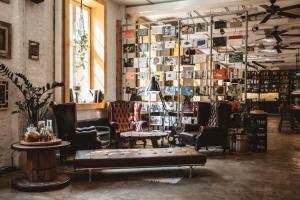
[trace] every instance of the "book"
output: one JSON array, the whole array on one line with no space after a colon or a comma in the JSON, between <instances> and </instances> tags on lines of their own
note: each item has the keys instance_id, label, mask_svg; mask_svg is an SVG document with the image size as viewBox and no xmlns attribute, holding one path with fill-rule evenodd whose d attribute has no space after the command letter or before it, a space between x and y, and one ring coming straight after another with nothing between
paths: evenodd
<instances>
[{"instance_id":1,"label":"book","mask_svg":"<svg viewBox=\"0 0 300 200\"><path fill-rule=\"evenodd\" d=\"M167 56L165 57L164 58L164 65L176 65L177 63L177 57Z\"/></svg>"},{"instance_id":2,"label":"book","mask_svg":"<svg viewBox=\"0 0 300 200\"><path fill-rule=\"evenodd\" d=\"M134 72L126 72L125 75L125 79L128 80L134 80L135 79L136 73Z\"/></svg>"},{"instance_id":3,"label":"book","mask_svg":"<svg viewBox=\"0 0 300 200\"><path fill-rule=\"evenodd\" d=\"M227 45L227 41L226 37L214 37L213 40L213 47L223 47Z\"/></svg>"},{"instance_id":4,"label":"book","mask_svg":"<svg viewBox=\"0 0 300 200\"><path fill-rule=\"evenodd\" d=\"M137 35L140 36L148 36L148 29L147 28L145 29L138 29Z\"/></svg>"},{"instance_id":5,"label":"book","mask_svg":"<svg viewBox=\"0 0 300 200\"><path fill-rule=\"evenodd\" d=\"M167 49L175 48L176 46L176 42L174 41L165 41L164 44L164 48Z\"/></svg>"},{"instance_id":6,"label":"book","mask_svg":"<svg viewBox=\"0 0 300 200\"><path fill-rule=\"evenodd\" d=\"M217 54L213 54L213 61L225 61L225 54L223 53L215 53Z\"/></svg>"},{"instance_id":7,"label":"book","mask_svg":"<svg viewBox=\"0 0 300 200\"><path fill-rule=\"evenodd\" d=\"M181 63L183 65L192 65L192 56L190 55L184 55L180 57Z\"/></svg>"},{"instance_id":8,"label":"book","mask_svg":"<svg viewBox=\"0 0 300 200\"><path fill-rule=\"evenodd\" d=\"M162 65L163 63L163 57L162 56L160 57L152 57L151 59L152 63L151 61L152 65Z\"/></svg>"},{"instance_id":9,"label":"book","mask_svg":"<svg viewBox=\"0 0 300 200\"><path fill-rule=\"evenodd\" d=\"M128 29L130 30L125 30L124 33L124 38L126 39L135 38L136 36L136 30L134 29Z\"/></svg>"},{"instance_id":10,"label":"book","mask_svg":"<svg viewBox=\"0 0 300 200\"><path fill-rule=\"evenodd\" d=\"M204 32L208 31L208 24L206 23L196 23L195 28L195 32Z\"/></svg>"},{"instance_id":11,"label":"book","mask_svg":"<svg viewBox=\"0 0 300 200\"><path fill-rule=\"evenodd\" d=\"M223 20L219 20L221 21L215 21L214 26L215 29L227 28L227 22Z\"/></svg>"},{"instance_id":12,"label":"book","mask_svg":"<svg viewBox=\"0 0 300 200\"><path fill-rule=\"evenodd\" d=\"M161 26L155 26L151 27L151 34L155 35L159 35L163 34L163 27Z\"/></svg>"},{"instance_id":13,"label":"book","mask_svg":"<svg viewBox=\"0 0 300 200\"><path fill-rule=\"evenodd\" d=\"M193 63L196 64L206 63L207 61L207 55L205 54L195 54L193 57Z\"/></svg>"},{"instance_id":14,"label":"book","mask_svg":"<svg viewBox=\"0 0 300 200\"><path fill-rule=\"evenodd\" d=\"M207 79L207 77L206 70L198 70L194 72L194 78L197 79Z\"/></svg>"},{"instance_id":15,"label":"book","mask_svg":"<svg viewBox=\"0 0 300 200\"><path fill-rule=\"evenodd\" d=\"M231 63L242 62L243 60L243 52L231 52L233 53L229 53L229 62Z\"/></svg>"},{"instance_id":16,"label":"book","mask_svg":"<svg viewBox=\"0 0 300 200\"><path fill-rule=\"evenodd\" d=\"M181 87L181 95L184 96L192 96L194 92L194 88L190 86L185 86Z\"/></svg>"},{"instance_id":17,"label":"book","mask_svg":"<svg viewBox=\"0 0 300 200\"><path fill-rule=\"evenodd\" d=\"M134 53L136 48L135 49L135 44L124 44L123 47L123 52L126 53Z\"/></svg>"},{"instance_id":18,"label":"book","mask_svg":"<svg viewBox=\"0 0 300 200\"><path fill-rule=\"evenodd\" d=\"M134 67L134 58L125 58L124 57L123 62L124 67Z\"/></svg>"},{"instance_id":19,"label":"book","mask_svg":"<svg viewBox=\"0 0 300 200\"><path fill-rule=\"evenodd\" d=\"M166 81L173 80L177 80L177 72L175 71L168 71L166 72L165 73Z\"/></svg>"},{"instance_id":20,"label":"book","mask_svg":"<svg viewBox=\"0 0 300 200\"><path fill-rule=\"evenodd\" d=\"M143 80L144 79L148 79L148 72L139 72L138 75L138 79Z\"/></svg>"},{"instance_id":21,"label":"book","mask_svg":"<svg viewBox=\"0 0 300 200\"><path fill-rule=\"evenodd\" d=\"M163 36L176 36L176 27L174 26L163 26Z\"/></svg>"},{"instance_id":22,"label":"book","mask_svg":"<svg viewBox=\"0 0 300 200\"><path fill-rule=\"evenodd\" d=\"M175 86L165 86L164 91L164 95L167 96L175 96L176 94L177 87Z\"/></svg>"},{"instance_id":23,"label":"book","mask_svg":"<svg viewBox=\"0 0 300 200\"><path fill-rule=\"evenodd\" d=\"M163 50L163 43L161 42L152 42L151 47L152 50Z\"/></svg>"},{"instance_id":24,"label":"book","mask_svg":"<svg viewBox=\"0 0 300 200\"><path fill-rule=\"evenodd\" d=\"M139 44L139 52L147 52L148 50L148 43L143 43Z\"/></svg>"},{"instance_id":25,"label":"book","mask_svg":"<svg viewBox=\"0 0 300 200\"><path fill-rule=\"evenodd\" d=\"M195 44L194 45L198 48L207 48L208 46L207 40L203 39L197 39L196 41L195 39Z\"/></svg>"},{"instance_id":26,"label":"book","mask_svg":"<svg viewBox=\"0 0 300 200\"><path fill-rule=\"evenodd\" d=\"M181 32L183 35L186 34L193 34L194 32L194 25L192 24L185 24L181 26Z\"/></svg>"},{"instance_id":27,"label":"book","mask_svg":"<svg viewBox=\"0 0 300 200\"><path fill-rule=\"evenodd\" d=\"M162 117L160 116L151 116L150 119L150 125L162 125Z\"/></svg>"},{"instance_id":28,"label":"book","mask_svg":"<svg viewBox=\"0 0 300 200\"><path fill-rule=\"evenodd\" d=\"M148 58L146 57L142 57L138 59L138 66L139 68L143 68L148 67Z\"/></svg>"},{"instance_id":29,"label":"book","mask_svg":"<svg viewBox=\"0 0 300 200\"><path fill-rule=\"evenodd\" d=\"M181 47L184 48L188 48L193 47L193 40L181 40Z\"/></svg>"},{"instance_id":30,"label":"book","mask_svg":"<svg viewBox=\"0 0 300 200\"><path fill-rule=\"evenodd\" d=\"M182 70L181 77L184 79L192 79L193 77L194 71L192 70L184 70L183 72Z\"/></svg>"}]
</instances>

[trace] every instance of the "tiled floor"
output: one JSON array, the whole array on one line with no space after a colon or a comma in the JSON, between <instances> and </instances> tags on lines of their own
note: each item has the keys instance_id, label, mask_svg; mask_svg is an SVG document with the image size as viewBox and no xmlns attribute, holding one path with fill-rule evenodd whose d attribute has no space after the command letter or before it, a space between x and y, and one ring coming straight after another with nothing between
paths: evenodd
<instances>
[{"instance_id":1,"label":"tiled floor","mask_svg":"<svg viewBox=\"0 0 300 200\"><path fill-rule=\"evenodd\" d=\"M82 199L86 200L93 199L112 199L127 200L143 199L156 200L165 199L172 200L189 199L193 200L204 199L208 200L213 199L223 199L234 200L251 199L255 200L264 199L300 199L300 135L293 134L286 130L279 134L277 130L278 119L270 116L268 130L268 153L252 153L248 155L228 155L224 156L216 151L209 152L207 163L204 167L199 167L195 168L192 178L185 178L176 184L153 183L138 179L143 175L147 176L150 172L145 172L119 171L99 173L94 176L94 181L90 184L87 179L87 175L81 173L74 175L71 185L64 189L51 192L37 193L26 193L13 190L10 186L10 182L12 178L18 176L20 172L10 173L0 178L0 199L6 200L21 199L27 200L73 199ZM180 174L184 174L187 169L165 169L160 173Z\"/></svg>"}]
</instances>

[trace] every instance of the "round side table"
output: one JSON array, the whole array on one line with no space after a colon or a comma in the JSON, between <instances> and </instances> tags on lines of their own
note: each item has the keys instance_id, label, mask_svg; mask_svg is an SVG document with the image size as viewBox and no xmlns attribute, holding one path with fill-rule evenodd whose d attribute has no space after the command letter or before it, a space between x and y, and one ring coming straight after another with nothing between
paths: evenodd
<instances>
[{"instance_id":1,"label":"round side table","mask_svg":"<svg viewBox=\"0 0 300 200\"><path fill-rule=\"evenodd\" d=\"M61 143L56 145L42 146L29 146L16 143L11 146L12 149L19 151L23 151L27 152L26 169L26 176L17 178L12 181L12 187L18 190L32 192L46 191L58 189L67 186L70 182L70 178L65 174L61 174L57 173L56 168L56 159L55 150L58 150L66 148L70 146L70 142L62 141Z\"/></svg>"}]
</instances>

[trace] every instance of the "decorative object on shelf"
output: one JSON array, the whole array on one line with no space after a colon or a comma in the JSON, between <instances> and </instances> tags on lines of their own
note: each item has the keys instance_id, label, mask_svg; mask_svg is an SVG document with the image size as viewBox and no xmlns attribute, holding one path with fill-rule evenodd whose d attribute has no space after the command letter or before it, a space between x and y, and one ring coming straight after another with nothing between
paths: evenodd
<instances>
[{"instance_id":1,"label":"decorative object on shelf","mask_svg":"<svg viewBox=\"0 0 300 200\"><path fill-rule=\"evenodd\" d=\"M27 119L29 124L37 125L37 121L44 119L48 111L49 102L53 94L51 91L58 87L63 87L64 84L62 83L55 82L51 84L49 83L42 87L33 85L24 74L12 72L10 69L3 64L0 64L0 74L10 79L14 84L21 92L25 100L20 100L15 103L17 105L18 109L12 113L20 113L24 114L26 119Z\"/></svg>"},{"instance_id":2,"label":"decorative object on shelf","mask_svg":"<svg viewBox=\"0 0 300 200\"><path fill-rule=\"evenodd\" d=\"M28 54L28 58L32 60L39 60L39 43L34 41L29 40Z\"/></svg>"},{"instance_id":3,"label":"decorative object on shelf","mask_svg":"<svg viewBox=\"0 0 300 200\"><path fill-rule=\"evenodd\" d=\"M12 30L12 26L11 24L6 22L0 21L0 58L4 58L9 59L11 58L11 42Z\"/></svg>"},{"instance_id":4,"label":"decorative object on shelf","mask_svg":"<svg viewBox=\"0 0 300 200\"><path fill-rule=\"evenodd\" d=\"M4 110L8 109L8 81L2 80L0 80L0 110Z\"/></svg>"}]
</instances>

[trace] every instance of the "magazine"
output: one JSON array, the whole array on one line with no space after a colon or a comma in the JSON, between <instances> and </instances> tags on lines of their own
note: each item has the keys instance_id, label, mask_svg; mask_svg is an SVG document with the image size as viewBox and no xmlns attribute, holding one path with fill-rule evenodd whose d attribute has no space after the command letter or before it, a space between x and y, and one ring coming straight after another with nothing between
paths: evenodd
<instances>
[{"instance_id":1,"label":"magazine","mask_svg":"<svg viewBox=\"0 0 300 200\"><path fill-rule=\"evenodd\" d=\"M143 68L148 67L148 58L146 57L142 57L138 59L138 66L139 68Z\"/></svg>"},{"instance_id":2,"label":"magazine","mask_svg":"<svg viewBox=\"0 0 300 200\"><path fill-rule=\"evenodd\" d=\"M134 29L128 29L130 30L125 30L124 33L124 38L127 39L131 38L135 38L136 34L136 30Z\"/></svg>"},{"instance_id":3,"label":"magazine","mask_svg":"<svg viewBox=\"0 0 300 200\"><path fill-rule=\"evenodd\" d=\"M213 61L225 61L225 54L223 53L216 53L218 54L213 54Z\"/></svg>"},{"instance_id":4,"label":"magazine","mask_svg":"<svg viewBox=\"0 0 300 200\"><path fill-rule=\"evenodd\" d=\"M193 34L194 32L194 25L192 24L184 24L186 25L182 25L181 29L181 33L184 35L185 34Z\"/></svg>"},{"instance_id":5,"label":"magazine","mask_svg":"<svg viewBox=\"0 0 300 200\"><path fill-rule=\"evenodd\" d=\"M148 79L148 72L139 72L138 75L138 79L142 79L140 80L144 79Z\"/></svg>"},{"instance_id":6,"label":"magazine","mask_svg":"<svg viewBox=\"0 0 300 200\"><path fill-rule=\"evenodd\" d=\"M148 29L138 29L137 35L140 36L148 36Z\"/></svg>"},{"instance_id":7,"label":"magazine","mask_svg":"<svg viewBox=\"0 0 300 200\"><path fill-rule=\"evenodd\" d=\"M195 70L194 77L196 79L207 79L207 76L205 75L207 75L205 71L207 70L197 70L196 72Z\"/></svg>"},{"instance_id":8,"label":"magazine","mask_svg":"<svg viewBox=\"0 0 300 200\"><path fill-rule=\"evenodd\" d=\"M162 125L162 117L160 116L151 116L150 119L150 125Z\"/></svg>"},{"instance_id":9,"label":"magazine","mask_svg":"<svg viewBox=\"0 0 300 200\"><path fill-rule=\"evenodd\" d=\"M134 80L135 79L136 73L134 72L126 72L125 75L125 79L128 80Z\"/></svg>"},{"instance_id":10,"label":"magazine","mask_svg":"<svg viewBox=\"0 0 300 200\"><path fill-rule=\"evenodd\" d=\"M197 39L199 40L195 40L195 44L194 45L198 48L207 48L208 46L207 40L203 39Z\"/></svg>"}]
</instances>

